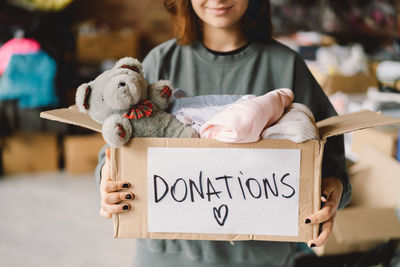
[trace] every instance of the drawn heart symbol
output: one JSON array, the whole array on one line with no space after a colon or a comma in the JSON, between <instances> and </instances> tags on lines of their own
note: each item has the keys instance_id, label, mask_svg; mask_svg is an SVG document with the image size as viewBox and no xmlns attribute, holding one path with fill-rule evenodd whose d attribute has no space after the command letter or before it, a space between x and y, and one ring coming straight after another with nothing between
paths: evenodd
<instances>
[{"instance_id":1,"label":"drawn heart symbol","mask_svg":"<svg viewBox=\"0 0 400 267\"><path fill-rule=\"evenodd\" d=\"M228 215L228 209L227 205L224 204L217 208L215 206L213 209L214 216L217 222L220 226L222 226L224 225Z\"/></svg>"}]
</instances>

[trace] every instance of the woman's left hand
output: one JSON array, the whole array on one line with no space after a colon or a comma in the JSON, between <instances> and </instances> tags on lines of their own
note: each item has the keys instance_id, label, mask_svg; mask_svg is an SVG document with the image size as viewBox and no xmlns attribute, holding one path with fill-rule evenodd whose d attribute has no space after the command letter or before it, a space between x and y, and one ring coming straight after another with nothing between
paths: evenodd
<instances>
[{"instance_id":1,"label":"woman's left hand","mask_svg":"<svg viewBox=\"0 0 400 267\"><path fill-rule=\"evenodd\" d=\"M308 240L308 247L318 247L324 245L332 231L336 214L340 200L342 195L343 187L341 180L335 177L331 177L322 179L321 198L323 205L322 209L313 214L305 219L305 224L322 224L321 231L316 239Z\"/></svg>"}]
</instances>

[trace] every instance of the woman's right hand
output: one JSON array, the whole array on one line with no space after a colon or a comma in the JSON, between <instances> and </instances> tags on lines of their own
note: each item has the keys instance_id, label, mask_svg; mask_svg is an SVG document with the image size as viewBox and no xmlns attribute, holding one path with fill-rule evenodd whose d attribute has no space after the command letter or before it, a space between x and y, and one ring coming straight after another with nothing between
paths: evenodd
<instances>
[{"instance_id":1,"label":"woman's right hand","mask_svg":"<svg viewBox=\"0 0 400 267\"><path fill-rule=\"evenodd\" d=\"M134 194L130 192L120 192L120 190L127 189L132 185L127 181L112 181L111 178L110 153L110 149L106 149L105 153L106 159L105 163L102 168L101 173L100 193L101 197L101 204L100 215L108 218L112 218L112 214L116 214L129 211L132 205L126 203L120 204L120 202L125 201L129 201L134 199Z\"/></svg>"}]
</instances>

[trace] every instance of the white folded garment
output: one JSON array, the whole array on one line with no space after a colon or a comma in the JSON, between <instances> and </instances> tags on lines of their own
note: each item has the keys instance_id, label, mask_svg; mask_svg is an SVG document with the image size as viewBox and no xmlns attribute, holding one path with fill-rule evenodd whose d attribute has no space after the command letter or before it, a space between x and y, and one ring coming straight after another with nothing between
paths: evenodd
<instances>
[{"instance_id":1,"label":"white folded garment","mask_svg":"<svg viewBox=\"0 0 400 267\"><path fill-rule=\"evenodd\" d=\"M297 143L301 143L308 140L315 139L319 139L318 130L316 126L314 117L312 113L308 107L302 104L298 103L293 103L286 108L285 112L279 120L273 125L267 128L263 131L261 135L262 139L286 139Z\"/></svg>"}]
</instances>

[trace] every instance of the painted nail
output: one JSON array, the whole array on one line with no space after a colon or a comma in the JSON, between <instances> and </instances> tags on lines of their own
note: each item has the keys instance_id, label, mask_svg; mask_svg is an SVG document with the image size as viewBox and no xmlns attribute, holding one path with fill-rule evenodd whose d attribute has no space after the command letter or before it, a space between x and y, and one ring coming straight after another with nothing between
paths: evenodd
<instances>
[{"instance_id":1,"label":"painted nail","mask_svg":"<svg viewBox=\"0 0 400 267\"><path fill-rule=\"evenodd\" d=\"M305 218L305 224L307 224L311 223L311 221L308 217L306 220Z\"/></svg>"},{"instance_id":2,"label":"painted nail","mask_svg":"<svg viewBox=\"0 0 400 267\"><path fill-rule=\"evenodd\" d=\"M312 243L310 246L311 248L316 246L316 245Z\"/></svg>"},{"instance_id":3,"label":"painted nail","mask_svg":"<svg viewBox=\"0 0 400 267\"><path fill-rule=\"evenodd\" d=\"M125 183L121 186L124 188L129 188L130 185L127 183Z\"/></svg>"},{"instance_id":4,"label":"painted nail","mask_svg":"<svg viewBox=\"0 0 400 267\"><path fill-rule=\"evenodd\" d=\"M125 198L128 199L132 199L132 195L131 194L127 194L126 196L125 194Z\"/></svg>"},{"instance_id":5,"label":"painted nail","mask_svg":"<svg viewBox=\"0 0 400 267\"><path fill-rule=\"evenodd\" d=\"M123 208L123 210L128 210L129 208L129 206L128 205L124 205Z\"/></svg>"}]
</instances>

